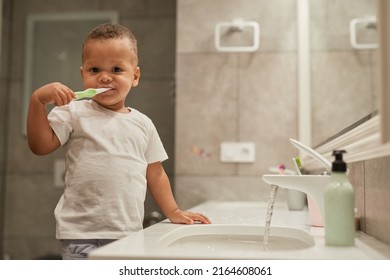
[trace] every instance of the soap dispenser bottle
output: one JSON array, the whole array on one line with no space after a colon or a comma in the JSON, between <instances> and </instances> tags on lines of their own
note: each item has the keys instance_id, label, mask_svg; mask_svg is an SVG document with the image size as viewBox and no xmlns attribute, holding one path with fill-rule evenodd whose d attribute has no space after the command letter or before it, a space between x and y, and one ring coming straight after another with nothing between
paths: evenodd
<instances>
[{"instance_id":1,"label":"soap dispenser bottle","mask_svg":"<svg viewBox=\"0 0 390 280\"><path fill-rule=\"evenodd\" d=\"M327 246L354 246L355 232L354 204L355 198L354 190L346 174L347 166L343 159L343 154L347 151L343 150L336 150L332 152L336 159L332 164L332 171L330 181L327 186L325 192L325 242Z\"/></svg>"}]
</instances>

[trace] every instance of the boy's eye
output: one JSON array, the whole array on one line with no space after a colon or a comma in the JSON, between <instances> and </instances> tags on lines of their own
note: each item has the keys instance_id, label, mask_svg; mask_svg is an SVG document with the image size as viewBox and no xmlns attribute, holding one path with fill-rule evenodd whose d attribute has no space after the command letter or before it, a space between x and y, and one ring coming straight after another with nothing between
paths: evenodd
<instances>
[{"instance_id":1,"label":"boy's eye","mask_svg":"<svg viewBox=\"0 0 390 280\"><path fill-rule=\"evenodd\" d=\"M92 67L89 71L93 73L98 73L99 71L100 70L96 67Z\"/></svg>"},{"instance_id":2,"label":"boy's eye","mask_svg":"<svg viewBox=\"0 0 390 280\"><path fill-rule=\"evenodd\" d=\"M121 72L121 68L117 67L114 67L112 70L112 72L116 73Z\"/></svg>"}]
</instances>

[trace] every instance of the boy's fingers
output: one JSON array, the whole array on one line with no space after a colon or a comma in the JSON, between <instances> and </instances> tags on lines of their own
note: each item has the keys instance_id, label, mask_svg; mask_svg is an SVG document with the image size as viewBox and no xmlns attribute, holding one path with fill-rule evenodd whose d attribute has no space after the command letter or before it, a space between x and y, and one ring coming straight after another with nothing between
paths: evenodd
<instances>
[{"instance_id":1,"label":"boy's fingers","mask_svg":"<svg viewBox=\"0 0 390 280\"><path fill-rule=\"evenodd\" d=\"M208 219L209 218L203 215L204 214L197 213L193 213L191 218L195 221L197 221L205 224L209 224L212 222Z\"/></svg>"}]
</instances>

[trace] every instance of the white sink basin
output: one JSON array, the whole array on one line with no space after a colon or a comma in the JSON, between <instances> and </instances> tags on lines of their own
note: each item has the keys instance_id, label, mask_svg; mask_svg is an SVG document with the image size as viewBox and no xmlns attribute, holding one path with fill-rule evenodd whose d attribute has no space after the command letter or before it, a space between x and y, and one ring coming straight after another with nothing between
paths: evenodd
<instances>
[{"instance_id":1,"label":"white sink basin","mask_svg":"<svg viewBox=\"0 0 390 280\"><path fill-rule=\"evenodd\" d=\"M223 259L237 260L244 259L251 260L268 259L304 259L390 259L390 247L365 235L357 234L356 245L352 247L344 247L338 248L325 246L324 237L324 228L308 226L309 216L307 211L289 211L285 203L275 205L270 234L268 250L264 250L263 238L264 234L265 216L268 204L261 202L223 202L209 201L190 210L207 214L214 223L209 225L179 225L164 221L138 232L134 232L123 238L91 252L89 259L132 259L139 260L144 259L155 260L159 259L200 260Z\"/></svg>"},{"instance_id":2,"label":"white sink basin","mask_svg":"<svg viewBox=\"0 0 390 280\"><path fill-rule=\"evenodd\" d=\"M276 250L294 250L305 249L314 246L315 242L312 236L304 230L296 228L282 227L271 227L268 246L265 248L263 241L265 226L239 225L195 225L188 227L181 227L164 235L159 241L163 246L167 246L173 250L193 250L195 247L197 252L228 251L240 252L242 253L249 252L253 253L265 250L267 251Z\"/></svg>"}]
</instances>

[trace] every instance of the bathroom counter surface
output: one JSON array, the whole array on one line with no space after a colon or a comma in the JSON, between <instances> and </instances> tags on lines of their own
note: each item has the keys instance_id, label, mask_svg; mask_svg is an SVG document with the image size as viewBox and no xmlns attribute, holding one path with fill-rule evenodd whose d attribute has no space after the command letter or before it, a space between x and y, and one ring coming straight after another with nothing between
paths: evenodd
<instances>
[{"instance_id":1,"label":"bathroom counter surface","mask_svg":"<svg viewBox=\"0 0 390 280\"><path fill-rule=\"evenodd\" d=\"M124 238L91 252L90 259L390 259L390 246L383 243L361 232L357 232L355 246L351 247L327 247L324 243L324 227L309 227L309 216L307 210L299 211L289 211L285 203L275 204L271 227L289 228L298 229L313 237L314 245L307 248L280 250L264 250L262 245L257 244L251 239L252 245L244 244L231 250L222 247L227 243L220 242L218 246L198 246L194 243L182 244L174 248L167 245L167 240L177 232L188 232L190 237L192 231L213 229L226 225L234 230L242 228L257 229L259 227L259 235L263 235L267 208L267 202L228 202L208 201L189 210L203 213L209 217L213 224L209 225L183 225L173 224L165 220L138 232L133 233ZM210 240L205 239L205 244L209 244ZM206 234L204 238L208 238ZM247 252L245 248L249 248Z\"/></svg>"}]
</instances>

